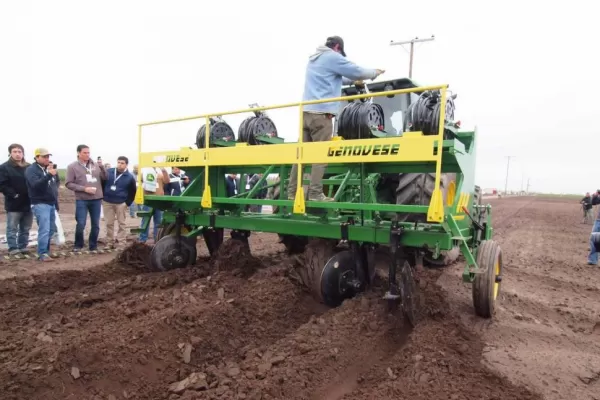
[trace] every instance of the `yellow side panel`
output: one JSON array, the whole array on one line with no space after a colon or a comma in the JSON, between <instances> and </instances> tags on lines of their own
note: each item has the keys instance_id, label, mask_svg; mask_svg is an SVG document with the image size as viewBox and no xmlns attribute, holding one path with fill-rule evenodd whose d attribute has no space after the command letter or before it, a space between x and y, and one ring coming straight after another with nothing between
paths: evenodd
<instances>
[{"instance_id":1,"label":"yellow side panel","mask_svg":"<svg viewBox=\"0 0 600 400\"><path fill-rule=\"evenodd\" d=\"M323 163L327 164L342 163L405 162L437 161L433 153L436 136L424 136L419 132L411 132L399 137L376 139L367 139L273 145L251 146L238 146L226 148L192 149L164 152L141 153L140 165L157 167L188 166L227 166L272 164L276 165L300 163L305 164Z\"/></svg>"}]
</instances>

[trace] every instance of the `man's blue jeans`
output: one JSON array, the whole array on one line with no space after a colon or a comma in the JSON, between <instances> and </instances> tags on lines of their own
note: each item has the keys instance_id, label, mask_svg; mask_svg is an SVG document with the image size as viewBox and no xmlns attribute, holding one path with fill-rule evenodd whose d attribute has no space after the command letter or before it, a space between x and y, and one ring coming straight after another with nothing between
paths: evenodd
<instances>
[{"instance_id":1,"label":"man's blue jeans","mask_svg":"<svg viewBox=\"0 0 600 400\"><path fill-rule=\"evenodd\" d=\"M590 248L590 252L588 258L588 263L596 265L598 262L598 254L596 251L595 245L594 244L591 235L590 236L589 242ZM600 232L600 219L596 219L593 226L592 231L591 233L598 232Z\"/></svg>"},{"instance_id":2,"label":"man's blue jeans","mask_svg":"<svg viewBox=\"0 0 600 400\"><path fill-rule=\"evenodd\" d=\"M149 217L143 217L141 223L140 227L143 227L144 221L148 218L152 218L153 222L153 237L156 242L158 228L162 221L162 211L156 208L154 208L152 215ZM143 243L147 241L148 237L148 233L150 225L149 221L147 229L139 234L139 241ZM150 207L144 205L140 205L141 211L150 211Z\"/></svg>"},{"instance_id":3,"label":"man's blue jeans","mask_svg":"<svg viewBox=\"0 0 600 400\"><path fill-rule=\"evenodd\" d=\"M140 207L140 206L134 202L129 206L129 209L130 217L135 217L136 215L136 213L139 209L141 212Z\"/></svg>"},{"instance_id":4,"label":"man's blue jeans","mask_svg":"<svg viewBox=\"0 0 600 400\"><path fill-rule=\"evenodd\" d=\"M24 250L27 248L29 241L29 235L33 222L33 216L32 212L7 212L7 223L6 234L9 251Z\"/></svg>"},{"instance_id":5,"label":"man's blue jeans","mask_svg":"<svg viewBox=\"0 0 600 400\"><path fill-rule=\"evenodd\" d=\"M36 204L32 206L32 210L37 222L38 228L37 250L38 256L47 255L49 251L51 238L54 232L55 216L55 206L46 204Z\"/></svg>"},{"instance_id":6,"label":"man's blue jeans","mask_svg":"<svg viewBox=\"0 0 600 400\"><path fill-rule=\"evenodd\" d=\"M76 200L76 205L75 214L76 224L74 248L77 249L82 249L84 246L84 233L86 225L86 220L89 212L91 227L89 237L89 250L92 251L97 249L97 243L100 229L99 225L101 210L101 205L102 199L97 199L95 200Z\"/></svg>"}]
</instances>

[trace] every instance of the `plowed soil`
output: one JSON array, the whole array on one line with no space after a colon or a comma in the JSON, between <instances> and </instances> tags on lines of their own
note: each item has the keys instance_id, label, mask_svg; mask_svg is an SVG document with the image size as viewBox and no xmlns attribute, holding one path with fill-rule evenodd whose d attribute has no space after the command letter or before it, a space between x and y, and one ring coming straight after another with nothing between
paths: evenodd
<instances>
[{"instance_id":1,"label":"plowed soil","mask_svg":"<svg viewBox=\"0 0 600 400\"><path fill-rule=\"evenodd\" d=\"M504 252L503 290L495 320L483 320L473 315L470 286L460 282L461 262L442 270L426 270L421 281L421 315L416 328L410 329L399 313L388 313L381 298L384 288L380 285L332 310L318 303L287 275L295 259L288 257L274 235L258 233L250 236L250 255L235 242L226 245L240 254L237 258L223 251L212 261L199 240L199 259L194 267L162 273L151 273L139 266L144 250L125 258L83 256L58 260L45 270L33 261L0 264L0 272L8 267L17 277L0 280L0 399L95 399L417 399L600 399L600 268L586 265L587 241L591 226L581 224L578 203L533 197L493 200L495 235Z\"/></svg>"}]
</instances>

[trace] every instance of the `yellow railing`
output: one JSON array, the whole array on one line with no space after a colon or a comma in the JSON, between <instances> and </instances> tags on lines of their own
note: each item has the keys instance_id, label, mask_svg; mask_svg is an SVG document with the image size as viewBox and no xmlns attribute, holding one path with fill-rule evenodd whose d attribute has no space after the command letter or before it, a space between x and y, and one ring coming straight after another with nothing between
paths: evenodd
<instances>
[{"instance_id":1,"label":"yellow railing","mask_svg":"<svg viewBox=\"0 0 600 400\"><path fill-rule=\"evenodd\" d=\"M435 185L428 212L428 221L439 222L443 221L444 209L440 187L442 150L447 90L448 85L436 85L341 97L252 108L142 123L138 125L138 158L139 162L138 187L135 202L143 205L142 174L142 167L181 166L203 166L205 170L204 189L201 204L204 208L212 208L212 199L209 181L209 170L211 166L280 164L291 164L296 160L298 168L297 190L293 209L294 213L305 213L305 205L302 181L302 168L303 164L325 163L346 163L435 161L436 165ZM437 90L441 91L440 123L437 135L425 136L420 132L405 132L402 136L373 139L369 139L367 144L364 139L338 141L303 143L303 118L304 106L309 105L419 92ZM285 108L299 107L300 120L298 142L280 145L258 146L240 146L220 148L209 148L211 117ZM187 121L205 118L206 133L204 149L183 148L177 151L141 153L142 127L177 122ZM366 146L380 150L358 155L337 150L344 148L361 149ZM432 154L435 141L440 147L436 154Z\"/></svg>"}]
</instances>

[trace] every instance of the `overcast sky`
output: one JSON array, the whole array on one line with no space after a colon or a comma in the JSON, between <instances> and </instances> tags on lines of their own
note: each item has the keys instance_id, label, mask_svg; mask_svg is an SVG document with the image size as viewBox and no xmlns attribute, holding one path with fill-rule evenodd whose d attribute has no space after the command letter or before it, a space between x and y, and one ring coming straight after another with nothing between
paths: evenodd
<instances>
[{"instance_id":1,"label":"overcast sky","mask_svg":"<svg viewBox=\"0 0 600 400\"><path fill-rule=\"evenodd\" d=\"M49 147L60 169L75 159L77 144L88 143L93 154L113 163L120 154L136 161L136 124L140 122L242 108L253 102L268 105L301 100L306 57L331 34L344 37L348 58L362 66L386 69L380 80L404 77L408 74L408 53L398 46L389 46L390 41L435 35L437 40L416 46L413 78L422 85L448 83L457 96L455 112L465 127L477 126L479 135L476 181L482 186L504 188L507 155L512 155L508 189L517 189L530 177L532 190L577 193L600 188L597 170L600 127L592 121L599 114L600 62L598 54L597 12L592 12L591 2L521 1L488 2L480 1L319 1L287 2L107 0L100 1L72 0L3 0L0 5L0 149L15 141L23 144L30 156L36 146ZM143 150L175 149L193 144L199 122L189 122L147 130ZM297 110L271 113L281 135L291 142L297 139ZM236 131L241 118L227 118Z\"/></svg>"}]
</instances>

